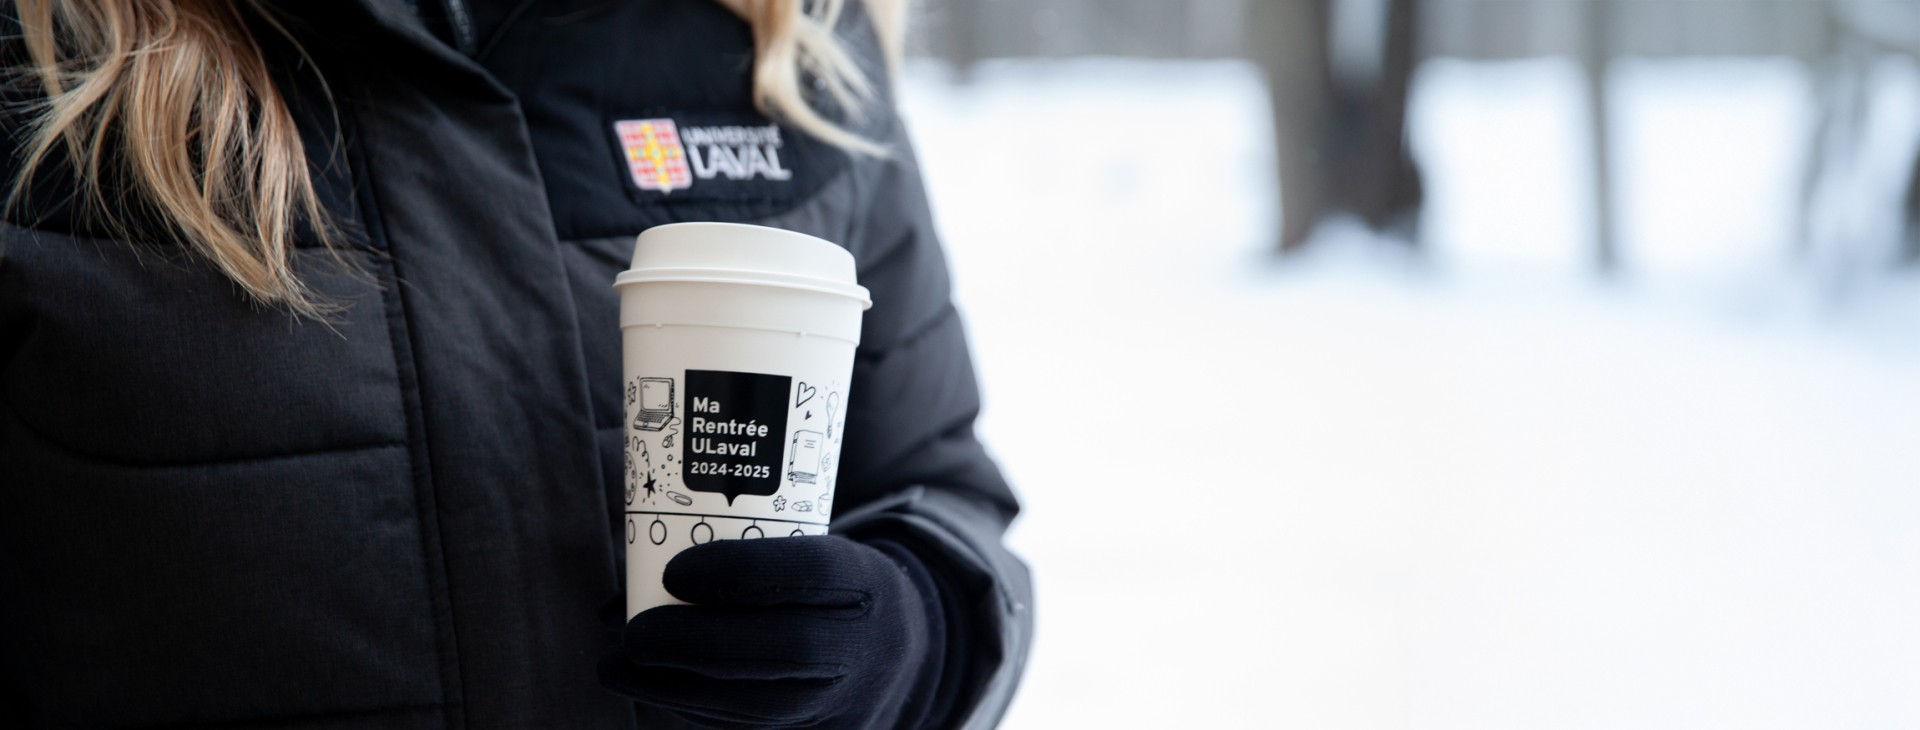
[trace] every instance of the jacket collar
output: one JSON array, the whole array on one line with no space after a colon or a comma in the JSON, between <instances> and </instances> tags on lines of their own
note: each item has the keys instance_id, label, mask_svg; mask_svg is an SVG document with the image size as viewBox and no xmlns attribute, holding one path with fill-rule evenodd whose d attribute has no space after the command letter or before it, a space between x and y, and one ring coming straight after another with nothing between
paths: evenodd
<instances>
[{"instance_id":1,"label":"jacket collar","mask_svg":"<svg viewBox=\"0 0 1920 730\"><path fill-rule=\"evenodd\" d=\"M514 95L495 80L491 74L476 61L433 34L408 0L278 0L273 6L287 18L289 27L327 68L327 59L356 66L366 72L402 76L418 87L497 101L512 101ZM418 2L440 2L444 0L418 0Z\"/></svg>"}]
</instances>

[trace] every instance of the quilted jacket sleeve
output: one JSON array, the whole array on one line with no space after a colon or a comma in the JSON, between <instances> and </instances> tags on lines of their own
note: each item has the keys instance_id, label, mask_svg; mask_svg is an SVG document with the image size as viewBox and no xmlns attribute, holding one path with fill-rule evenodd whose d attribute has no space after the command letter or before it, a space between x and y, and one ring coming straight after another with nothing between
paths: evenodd
<instances>
[{"instance_id":1,"label":"quilted jacket sleeve","mask_svg":"<svg viewBox=\"0 0 1920 730\"><path fill-rule=\"evenodd\" d=\"M949 699L954 727L989 728L999 723L1023 671L1032 632L1032 584L1027 568L1001 540L1019 508L1014 493L974 433L981 400L961 318L953 305L945 254L935 234L918 164L904 133L896 121L892 135L894 154L864 187L866 206L849 243L875 303L866 317L851 384L839 481L841 496L833 530L860 539L883 536L908 544L937 574L949 618L949 664L942 676L958 691Z\"/></svg>"}]
</instances>

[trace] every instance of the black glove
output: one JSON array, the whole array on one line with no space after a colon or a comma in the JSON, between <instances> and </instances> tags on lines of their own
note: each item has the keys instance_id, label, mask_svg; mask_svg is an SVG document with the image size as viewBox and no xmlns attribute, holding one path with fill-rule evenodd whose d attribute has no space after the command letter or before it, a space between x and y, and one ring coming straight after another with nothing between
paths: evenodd
<instances>
[{"instance_id":1,"label":"black glove","mask_svg":"<svg viewBox=\"0 0 1920 730\"><path fill-rule=\"evenodd\" d=\"M838 535L765 539L719 540L685 550L668 563L663 582L669 593L694 605L661 606L642 612L627 623L622 650L609 653L600 663L600 679L607 688L641 703L653 705L697 725L714 728L816 728L820 730L870 730L926 727L947 701L938 701L946 628L934 582L911 552L890 540L864 544Z\"/></svg>"}]
</instances>

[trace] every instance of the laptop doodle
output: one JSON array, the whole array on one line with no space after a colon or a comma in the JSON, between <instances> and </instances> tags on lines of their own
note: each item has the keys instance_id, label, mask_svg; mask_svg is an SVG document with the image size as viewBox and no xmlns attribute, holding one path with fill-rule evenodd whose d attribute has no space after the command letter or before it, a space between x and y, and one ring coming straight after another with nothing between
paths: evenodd
<instances>
[{"instance_id":1,"label":"laptop doodle","mask_svg":"<svg viewBox=\"0 0 1920 730\"><path fill-rule=\"evenodd\" d=\"M639 382L639 397L638 412L632 426L636 430L659 431L673 418L675 401L674 394L674 380L670 378L642 378Z\"/></svg>"}]
</instances>

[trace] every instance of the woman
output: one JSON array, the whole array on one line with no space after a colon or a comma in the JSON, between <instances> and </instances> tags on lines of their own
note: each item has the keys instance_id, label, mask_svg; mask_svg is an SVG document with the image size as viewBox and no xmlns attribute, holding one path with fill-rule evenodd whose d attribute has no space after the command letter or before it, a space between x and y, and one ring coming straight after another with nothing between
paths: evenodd
<instances>
[{"instance_id":1,"label":"woman","mask_svg":"<svg viewBox=\"0 0 1920 730\"><path fill-rule=\"evenodd\" d=\"M1000 543L1017 504L971 432L978 395L915 165L884 82L901 10L891 2L631 0L17 0L6 29L10 198L0 260L0 727L452 728L985 727L997 721L1021 672L1030 626L1026 570ZM611 284L639 230L682 219L752 222L811 233L848 247L874 297L855 368L832 537L708 543L669 565L668 587L693 605L652 610L619 627L621 416L617 315ZM615 127L630 119L669 120L703 143L700 163L666 181L634 173Z\"/></svg>"}]
</instances>

